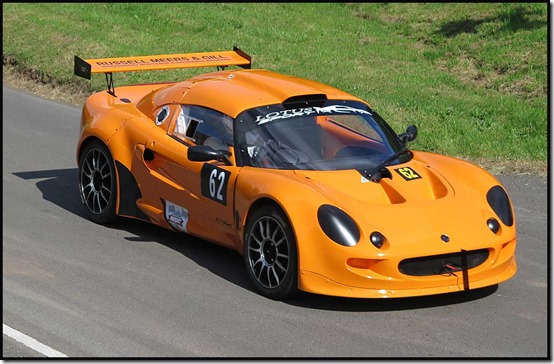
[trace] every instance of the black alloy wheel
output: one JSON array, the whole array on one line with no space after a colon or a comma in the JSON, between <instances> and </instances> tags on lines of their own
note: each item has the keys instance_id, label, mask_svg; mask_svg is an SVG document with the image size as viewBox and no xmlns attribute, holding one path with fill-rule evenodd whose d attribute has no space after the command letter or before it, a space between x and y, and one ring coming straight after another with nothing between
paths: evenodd
<instances>
[{"instance_id":1,"label":"black alloy wheel","mask_svg":"<svg viewBox=\"0 0 554 364\"><path fill-rule=\"evenodd\" d=\"M88 217L93 221L100 224L107 224L115 221L116 217L115 210L117 189L115 171L114 165L111 154L107 147L102 143L97 140L86 145L80 157L79 170L79 187L81 199Z\"/></svg>"},{"instance_id":2,"label":"black alloy wheel","mask_svg":"<svg viewBox=\"0 0 554 364\"><path fill-rule=\"evenodd\" d=\"M249 276L258 291L268 298L277 300L289 297L297 291L297 278L298 272L296 244L292 228L285 214L278 207L270 206L265 206L253 213L247 224L244 243L244 256Z\"/></svg>"}]
</instances>

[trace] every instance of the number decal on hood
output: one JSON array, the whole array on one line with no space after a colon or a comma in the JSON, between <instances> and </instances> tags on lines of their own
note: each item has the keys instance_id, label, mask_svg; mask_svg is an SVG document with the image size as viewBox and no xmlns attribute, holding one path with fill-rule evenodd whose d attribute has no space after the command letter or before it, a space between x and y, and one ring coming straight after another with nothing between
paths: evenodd
<instances>
[{"instance_id":1,"label":"number decal on hood","mask_svg":"<svg viewBox=\"0 0 554 364\"><path fill-rule=\"evenodd\" d=\"M409 167L403 167L405 168L401 168L395 169L396 172L402 176L405 180L409 181L422 178L421 176L417 174L414 170Z\"/></svg>"}]
</instances>

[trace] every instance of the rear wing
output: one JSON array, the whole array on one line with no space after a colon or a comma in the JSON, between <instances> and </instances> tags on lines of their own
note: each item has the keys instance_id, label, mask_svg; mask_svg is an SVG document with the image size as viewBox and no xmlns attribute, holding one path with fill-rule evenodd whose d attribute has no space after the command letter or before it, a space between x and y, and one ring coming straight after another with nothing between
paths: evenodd
<instances>
[{"instance_id":1,"label":"rear wing","mask_svg":"<svg viewBox=\"0 0 554 364\"><path fill-rule=\"evenodd\" d=\"M90 80L93 73L105 73L107 85L107 92L115 96L112 74L115 72L124 72L154 70L160 70L186 68L195 68L215 66L219 69L223 69L231 65L236 65L247 69L251 69L251 56L242 51L237 47L233 47L233 51L206 52L179 54L126 57L95 59L84 60L75 55L74 60L74 74Z\"/></svg>"}]
</instances>

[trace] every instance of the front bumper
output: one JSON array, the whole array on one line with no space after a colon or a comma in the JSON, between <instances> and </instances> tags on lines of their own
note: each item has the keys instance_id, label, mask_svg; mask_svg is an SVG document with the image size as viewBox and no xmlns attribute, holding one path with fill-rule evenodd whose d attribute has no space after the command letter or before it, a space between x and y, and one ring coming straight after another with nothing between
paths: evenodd
<instances>
[{"instance_id":1,"label":"front bumper","mask_svg":"<svg viewBox=\"0 0 554 364\"><path fill-rule=\"evenodd\" d=\"M487 259L479 265L464 271L460 270L438 274L420 276L403 274L399 269L399 263L407 257L402 257L386 259L364 259L369 263L364 267L363 260L359 258L352 267L352 257L341 256L336 261L342 260L342 264L339 269L345 270L334 275L340 279L333 279L323 274L309 270L299 270L299 289L307 292L335 296L365 298L389 298L422 296L463 291L485 287L497 284L512 278L518 272L515 257L516 239L510 241L495 248L488 248L489 252ZM464 273L467 276L464 283Z\"/></svg>"}]
</instances>

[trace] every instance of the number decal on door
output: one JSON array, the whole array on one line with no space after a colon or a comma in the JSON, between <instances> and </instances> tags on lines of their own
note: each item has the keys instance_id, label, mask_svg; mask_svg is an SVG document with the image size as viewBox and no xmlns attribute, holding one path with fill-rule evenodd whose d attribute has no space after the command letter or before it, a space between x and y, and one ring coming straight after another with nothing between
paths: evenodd
<instances>
[{"instance_id":1,"label":"number decal on door","mask_svg":"<svg viewBox=\"0 0 554 364\"><path fill-rule=\"evenodd\" d=\"M404 179L408 181L421 178L421 176L417 174L414 170L409 167L405 167L403 168L399 168L394 170L401 175Z\"/></svg>"},{"instance_id":2,"label":"number decal on door","mask_svg":"<svg viewBox=\"0 0 554 364\"><path fill-rule=\"evenodd\" d=\"M215 166L208 164L204 164L201 171L201 191L202 195L224 205L227 205L227 190L228 180L230 176L230 172Z\"/></svg>"}]
</instances>

